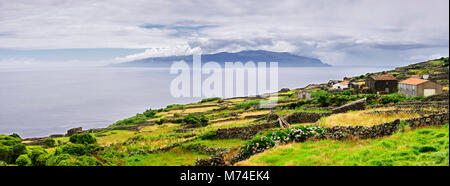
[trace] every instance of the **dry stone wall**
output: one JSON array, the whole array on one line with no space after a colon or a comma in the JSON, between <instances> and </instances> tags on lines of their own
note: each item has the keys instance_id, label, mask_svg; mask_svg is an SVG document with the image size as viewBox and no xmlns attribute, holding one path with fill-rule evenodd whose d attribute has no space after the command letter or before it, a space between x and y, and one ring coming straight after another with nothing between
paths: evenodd
<instances>
[{"instance_id":1,"label":"dry stone wall","mask_svg":"<svg viewBox=\"0 0 450 186\"><path fill-rule=\"evenodd\" d=\"M219 129L216 132L215 139L250 139L260 131L278 126L278 122L276 121L272 121L274 122L267 122L265 123L252 125L240 127L227 128Z\"/></svg>"},{"instance_id":2,"label":"dry stone wall","mask_svg":"<svg viewBox=\"0 0 450 186\"><path fill-rule=\"evenodd\" d=\"M408 119L404 120L397 120L369 127L361 126L338 126L326 128L326 132L317 137L320 139L328 139L341 140L350 137L356 137L362 139L374 138L392 135L395 132L400 130L402 126L401 125L402 123L406 126L413 128L421 127L426 126L440 125L445 124L449 122L449 117L448 112L444 113L438 113L426 115L421 117Z\"/></svg>"},{"instance_id":3,"label":"dry stone wall","mask_svg":"<svg viewBox=\"0 0 450 186\"><path fill-rule=\"evenodd\" d=\"M289 115L284 118L288 123L311 123L315 122L321 118L322 117L331 115L331 113L326 112L320 113L322 112L296 112Z\"/></svg>"},{"instance_id":4,"label":"dry stone wall","mask_svg":"<svg viewBox=\"0 0 450 186\"><path fill-rule=\"evenodd\" d=\"M344 113L351 110L364 110L366 106L366 98L365 98L358 100L348 104L343 105L339 107L333 109L332 112L333 114L338 113Z\"/></svg>"}]
</instances>

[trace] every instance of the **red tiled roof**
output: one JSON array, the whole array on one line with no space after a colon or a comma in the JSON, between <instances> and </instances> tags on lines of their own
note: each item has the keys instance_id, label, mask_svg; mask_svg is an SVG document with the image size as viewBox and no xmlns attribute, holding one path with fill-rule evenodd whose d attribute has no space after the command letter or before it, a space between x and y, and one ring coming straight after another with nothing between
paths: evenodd
<instances>
[{"instance_id":1,"label":"red tiled roof","mask_svg":"<svg viewBox=\"0 0 450 186\"><path fill-rule=\"evenodd\" d=\"M414 85L418 85L429 81L427 80L415 78L411 78L404 80L398 83L403 84Z\"/></svg>"},{"instance_id":2,"label":"red tiled roof","mask_svg":"<svg viewBox=\"0 0 450 186\"><path fill-rule=\"evenodd\" d=\"M394 76L390 75L380 75L376 76L371 76L372 79L377 80L396 80L396 78Z\"/></svg>"},{"instance_id":3,"label":"red tiled roof","mask_svg":"<svg viewBox=\"0 0 450 186\"><path fill-rule=\"evenodd\" d=\"M348 84L348 82L340 82L342 83L337 83L342 85L344 86L347 86Z\"/></svg>"}]
</instances>

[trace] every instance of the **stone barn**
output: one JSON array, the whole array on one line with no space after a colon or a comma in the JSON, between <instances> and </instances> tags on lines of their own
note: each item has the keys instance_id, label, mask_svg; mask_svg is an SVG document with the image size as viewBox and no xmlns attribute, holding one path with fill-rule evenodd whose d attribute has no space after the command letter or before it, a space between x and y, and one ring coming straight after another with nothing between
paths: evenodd
<instances>
[{"instance_id":1,"label":"stone barn","mask_svg":"<svg viewBox=\"0 0 450 186\"><path fill-rule=\"evenodd\" d=\"M403 94L407 97L422 96L429 96L442 93L442 87L441 85L429 80L414 78L410 78L405 80L404 80L399 83L399 92Z\"/></svg>"},{"instance_id":2,"label":"stone barn","mask_svg":"<svg viewBox=\"0 0 450 186\"><path fill-rule=\"evenodd\" d=\"M396 78L394 76L390 75L379 75L377 76L371 76L367 78L365 84L368 88L370 93L384 94L387 93L387 94L394 93L398 91L398 82Z\"/></svg>"}]
</instances>

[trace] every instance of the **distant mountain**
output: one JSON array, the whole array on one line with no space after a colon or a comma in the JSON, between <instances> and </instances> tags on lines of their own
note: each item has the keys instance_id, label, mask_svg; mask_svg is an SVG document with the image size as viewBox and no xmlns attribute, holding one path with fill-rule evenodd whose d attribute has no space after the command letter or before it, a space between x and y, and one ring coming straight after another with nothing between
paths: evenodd
<instances>
[{"instance_id":1,"label":"distant mountain","mask_svg":"<svg viewBox=\"0 0 450 186\"><path fill-rule=\"evenodd\" d=\"M241 52L233 53L224 52L212 54L202 54L202 63L211 62L218 62L223 66L225 62L240 62L245 63L249 61L258 62L278 62L278 67L327 67L331 65L324 63L318 59L294 55L286 52L275 52L260 50L246 50ZM186 56L155 57L138 60L116 64L111 65L114 66L142 67L168 67L175 61L180 61L182 60L186 62L190 65L192 64L192 55L188 55Z\"/></svg>"}]
</instances>

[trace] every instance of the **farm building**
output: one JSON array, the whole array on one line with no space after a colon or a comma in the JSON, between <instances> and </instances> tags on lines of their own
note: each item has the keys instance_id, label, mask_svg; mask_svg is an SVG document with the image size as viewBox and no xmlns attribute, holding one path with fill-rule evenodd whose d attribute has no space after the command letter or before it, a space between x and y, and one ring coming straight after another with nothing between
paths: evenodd
<instances>
[{"instance_id":1,"label":"farm building","mask_svg":"<svg viewBox=\"0 0 450 186\"><path fill-rule=\"evenodd\" d=\"M403 94L407 97L420 96L428 96L436 94L442 93L442 86L432 81L423 79L414 78L411 78L404 80L399 83L399 92Z\"/></svg>"},{"instance_id":2,"label":"farm building","mask_svg":"<svg viewBox=\"0 0 450 186\"><path fill-rule=\"evenodd\" d=\"M332 86L334 90L335 89L347 89L348 87L348 82L339 82L341 83L337 83Z\"/></svg>"},{"instance_id":3,"label":"farm building","mask_svg":"<svg viewBox=\"0 0 450 186\"><path fill-rule=\"evenodd\" d=\"M372 93L383 94L388 93L388 94L397 92L398 81L397 80L394 76L390 75L380 75L376 76L371 76L366 79L366 83L364 84L370 89L368 90Z\"/></svg>"}]
</instances>

